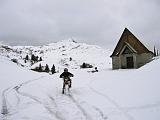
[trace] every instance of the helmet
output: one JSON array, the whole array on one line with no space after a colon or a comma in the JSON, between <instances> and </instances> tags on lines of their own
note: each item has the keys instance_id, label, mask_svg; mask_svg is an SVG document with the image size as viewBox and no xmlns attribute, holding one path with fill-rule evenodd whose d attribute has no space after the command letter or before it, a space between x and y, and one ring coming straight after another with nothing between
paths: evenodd
<instances>
[{"instance_id":1,"label":"helmet","mask_svg":"<svg viewBox=\"0 0 160 120\"><path fill-rule=\"evenodd\" d=\"M66 68L65 67L64 72L68 72L68 69Z\"/></svg>"}]
</instances>

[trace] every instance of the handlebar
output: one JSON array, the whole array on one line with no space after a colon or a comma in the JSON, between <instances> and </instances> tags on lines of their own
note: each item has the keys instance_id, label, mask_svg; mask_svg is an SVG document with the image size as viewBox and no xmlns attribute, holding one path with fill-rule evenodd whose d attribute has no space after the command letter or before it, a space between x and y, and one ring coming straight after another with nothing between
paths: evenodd
<instances>
[{"instance_id":1,"label":"handlebar","mask_svg":"<svg viewBox=\"0 0 160 120\"><path fill-rule=\"evenodd\" d=\"M60 78L69 78L74 76L69 76L65 77L63 76Z\"/></svg>"}]
</instances>

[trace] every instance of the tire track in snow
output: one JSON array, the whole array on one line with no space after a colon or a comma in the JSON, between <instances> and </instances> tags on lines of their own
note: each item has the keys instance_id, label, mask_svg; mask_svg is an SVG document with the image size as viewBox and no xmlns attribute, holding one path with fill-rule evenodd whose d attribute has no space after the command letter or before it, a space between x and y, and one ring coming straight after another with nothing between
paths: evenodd
<instances>
[{"instance_id":1,"label":"tire track in snow","mask_svg":"<svg viewBox=\"0 0 160 120\"><path fill-rule=\"evenodd\" d=\"M103 119L104 120L109 119L103 114L102 110L99 109L99 108L92 105L91 106L85 101L81 101L84 105L84 103L87 104L83 106L87 106L90 107L89 110L90 108L95 111L91 111L93 112L97 111L95 112L99 113L99 116L102 117L97 119L99 120ZM80 107L85 113L88 117L89 116L89 119L92 120L96 118L91 117L92 115L87 115L90 113L85 112L88 110L84 110L86 109L81 106L83 105L79 103L73 96L74 95L69 95L69 98L70 96L73 102L74 100L74 103Z\"/></svg>"},{"instance_id":2,"label":"tire track in snow","mask_svg":"<svg viewBox=\"0 0 160 120\"><path fill-rule=\"evenodd\" d=\"M17 106L20 104L20 99L18 95L19 94L15 94L15 95L17 99L16 107Z\"/></svg>"},{"instance_id":3,"label":"tire track in snow","mask_svg":"<svg viewBox=\"0 0 160 120\"><path fill-rule=\"evenodd\" d=\"M2 96L2 105L0 118L4 119L2 120L7 120L9 114L10 115L11 115L10 112L9 104L7 99L7 95L13 88L14 87L10 87L6 88L4 91L3 89ZM18 103L17 102L17 104L18 104Z\"/></svg>"},{"instance_id":4,"label":"tire track in snow","mask_svg":"<svg viewBox=\"0 0 160 120\"><path fill-rule=\"evenodd\" d=\"M60 120L65 120L64 116L63 118L60 112L58 110L58 106L55 100L52 96L48 95L48 98L51 100L52 104L52 106L53 104L55 108L54 111L55 109L54 115L55 113L56 117L62 119ZM51 108L50 107L50 109L51 109ZM52 109L53 109L53 108L52 107Z\"/></svg>"},{"instance_id":5,"label":"tire track in snow","mask_svg":"<svg viewBox=\"0 0 160 120\"><path fill-rule=\"evenodd\" d=\"M26 84L29 84L30 83L41 79L46 77L48 76L41 76L41 77L29 80L20 84L17 86L14 87L20 87Z\"/></svg>"},{"instance_id":6,"label":"tire track in snow","mask_svg":"<svg viewBox=\"0 0 160 120\"><path fill-rule=\"evenodd\" d=\"M49 104L44 103L41 101L40 100L38 97L34 96L24 92L19 91L19 90L21 87L26 85L30 83L38 80L47 76L42 76L40 77L35 79L29 80L18 85L14 87L9 88L13 90L17 92L16 93L22 96L32 99L32 100L37 102L37 103L42 105L50 114L51 115L52 115L58 119L59 120L67 120L61 116L61 114L56 111L56 112L52 110L53 109L49 106L47 105ZM54 101L54 102L53 102L56 107L57 107L57 106L54 100L54 98L49 98L53 100L51 101ZM89 120L91 119L86 119Z\"/></svg>"},{"instance_id":7,"label":"tire track in snow","mask_svg":"<svg viewBox=\"0 0 160 120\"><path fill-rule=\"evenodd\" d=\"M9 112L9 110L7 104L7 99L6 101L7 98L6 93L7 95L7 91L8 93L10 89L11 91L12 87L10 87L8 88L4 90L3 89L2 96L2 107L1 114L2 114L6 116Z\"/></svg>"},{"instance_id":8,"label":"tire track in snow","mask_svg":"<svg viewBox=\"0 0 160 120\"><path fill-rule=\"evenodd\" d=\"M153 108L159 108L160 107L160 101L150 104L141 105L141 106L121 107L119 106L119 109L124 110L125 112L134 111L134 110L145 110L145 109L153 109ZM104 97L106 97L106 95L103 94L103 95L102 95L102 93L101 93L97 91L97 92L95 92L96 90L95 89L93 90L93 88L89 86L90 89L93 90L93 92L94 92ZM114 101L115 104L116 102ZM112 100L113 103L113 100ZM115 112L115 111L112 111ZM98 93L97 92L98 92ZM100 93L100 94L99 93Z\"/></svg>"},{"instance_id":9,"label":"tire track in snow","mask_svg":"<svg viewBox=\"0 0 160 120\"><path fill-rule=\"evenodd\" d=\"M83 114L85 116L86 120L92 120L92 117L88 115L84 108L79 104L73 96L69 94L68 96L79 109Z\"/></svg>"},{"instance_id":10,"label":"tire track in snow","mask_svg":"<svg viewBox=\"0 0 160 120\"><path fill-rule=\"evenodd\" d=\"M19 89L23 86L30 83L41 79L45 77L48 77L46 76L41 76L41 77L29 80L18 85L13 87L10 87L4 90L2 94L2 107L1 114L3 114L2 117L6 118L8 113L10 113L7 111L9 111L7 107L7 102L6 100L7 96L5 95L7 91L8 92L10 90L15 90L17 94L21 95L22 96L27 97L31 99L44 106L44 107L50 114L55 116L58 120L64 120L64 119L60 117L62 116L58 116L58 115L54 113L55 112L51 110L50 107L49 107L40 101L39 98L36 97L26 93L20 92ZM19 104L18 101L17 104ZM18 100L19 102L19 99Z\"/></svg>"},{"instance_id":11,"label":"tire track in snow","mask_svg":"<svg viewBox=\"0 0 160 120\"><path fill-rule=\"evenodd\" d=\"M148 104L140 106L127 107L123 107L123 109L126 109L126 111L139 110L150 109L155 108L159 108L160 106L160 102L156 102L158 103Z\"/></svg>"},{"instance_id":12,"label":"tire track in snow","mask_svg":"<svg viewBox=\"0 0 160 120\"><path fill-rule=\"evenodd\" d=\"M128 114L126 110L121 107L120 106L119 104L112 99L107 95L105 95L91 87L91 86L88 85L91 90L95 93L103 97L108 101L114 105L118 110L126 116L127 119L128 117L128 120L136 120L129 114Z\"/></svg>"},{"instance_id":13,"label":"tire track in snow","mask_svg":"<svg viewBox=\"0 0 160 120\"><path fill-rule=\"evenodd\" d=\"M52 109L46 104L42 102L41 102L39 98L35 96L22 92L19 91L19 87L18 89L15 89L17 93L25 97L27 97L35 101L43 106L50 114L54 116L59 120L64 120L64 118L63 118L57 114L55 113L57 112L52 111Z\"/></svg>"},{"instance_id":14,"label":"tire track in snow","mask_svg":"<svg viewBox=\"0 0 160 120\"><path fill-rule=\"evenodd\" d=\"M91 119L87 119L86 115L83 114L83 113L79 107L77 107L77 105L70 99L72 98L70 98L66 95L59 93L60 94L56 94L55 98L51 97L53 96L49 96L49 97L55 105L57 109L57 113L59 113L63 116L66 118L63 120L89 120Z\"/></svg>"},{"instance_id":15,"label":"tire track in snow","mask_svg":"<svg viewBox=\"0 0 160 120\"><path fill-rule=\"evenodd\" d=\"M99 112L101 116L104 120L108 119L104 114L98 107L92 106L95 110Z\"/></svg>"},{"instance_id":16,"label":"tire track in snow","mask_svg":"<svg viewBox=\"0 0 160 120\"><path fill-rule=\"evenodd\" d=\"M69 102L68 106L69 104L72 105L67 107L69 108L75 106L76 107L76 111L77 109L82 115L80 120L83 120L85 117L85 120L93 120L87 113L84 109L73 97L72 95L71 97L70 93L68 94L61 94L61 93L59 94L61 95L57 94L55 98L51 97L53 96L48 95L49 99L50 98L57 109L57 111L59 109L63 109L63 106L64 108L66 104L67 106L67 102ZM58 105L62 105L61 107L58 107ZM61 102L58 104L57 103L57 102ZM56 91L58 89L57 87ZM67 99L65 99L66 96ZM68 120L68 118L65 119ZM58 113L59 111L56 112ZM77 119L79 119L78 117ZM58 90L57 92L58 93ZM61 101L62 100L64 101Z\"/></svg>"}]
</instances>

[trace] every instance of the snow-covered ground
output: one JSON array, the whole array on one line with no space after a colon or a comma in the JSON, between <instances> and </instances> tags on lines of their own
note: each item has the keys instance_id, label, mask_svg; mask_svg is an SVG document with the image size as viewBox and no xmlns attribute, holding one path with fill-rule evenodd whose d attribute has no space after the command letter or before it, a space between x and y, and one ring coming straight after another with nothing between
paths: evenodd
<instances>
[{"instance_id":1,"label":"snow-covered ground","mask_svg":"<svg viewBox=\"0 0 160 120\"><path fill-rule=\"evenodd\" d=\"M19 61L22 60L20 56L24 56L28 53L25 47L11 47L18 50L22 50L22 54L18 54L10 52L4 52L0 56L0 86L1 100L0 104L1 108L1 112L0 119L5 120L159 120L160 118L160 83L158 74L160 70L160 60L158 58L142 67L138 69L128 70L111 70L111 59L109 58L110 52L97 46L92 46L80 43L68 42L62 41L64 42L55 43L40 48L46 51L42 55L44 60L42 63L51 65L54 63L59 71L59 72L52 75L45 73L39 73L31 71L26 67L22 67L10 61L13 56L18 58ZM62 80L58 76L63 72L63 68L67 66L70 72L74 73L74 78L72 78L73 84L71 91L61 95L62 87ZM80 69L79 66L83 61L95 65L93 66L98 66L99 72L93 73L88 71L92 69ZM31 47L31 49L39 50L40 47ZM68 57L72 57L74 61L69 61ZM38 51L36 55L41 55ZM66 64L62 64L61 59ZM26 65L22 61L21 64ZM5 57L7 53L8 57Z\"/></svg>"}]
</instances>

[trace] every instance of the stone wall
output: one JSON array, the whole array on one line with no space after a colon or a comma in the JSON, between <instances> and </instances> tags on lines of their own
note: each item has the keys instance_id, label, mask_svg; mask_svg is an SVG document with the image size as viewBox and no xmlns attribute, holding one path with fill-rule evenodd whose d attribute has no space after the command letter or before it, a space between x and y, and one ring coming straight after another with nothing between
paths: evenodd
<instances>
[{"instance_id":1,"label":"stone wall","mask_svg":"<svg viewBox=\"0 0 160 120\"><path fill-rule=\"evenodd\" d=\"M142 66L151 61L152 61L153 55L152 53L144 53L139 55L134 53L135 54L128 54L117 56L112 57L112 69L126 69L127 67L127 63L126 58L129 57L133 56L134 68L138 68Z\"/></svg>"}]
</instances>

